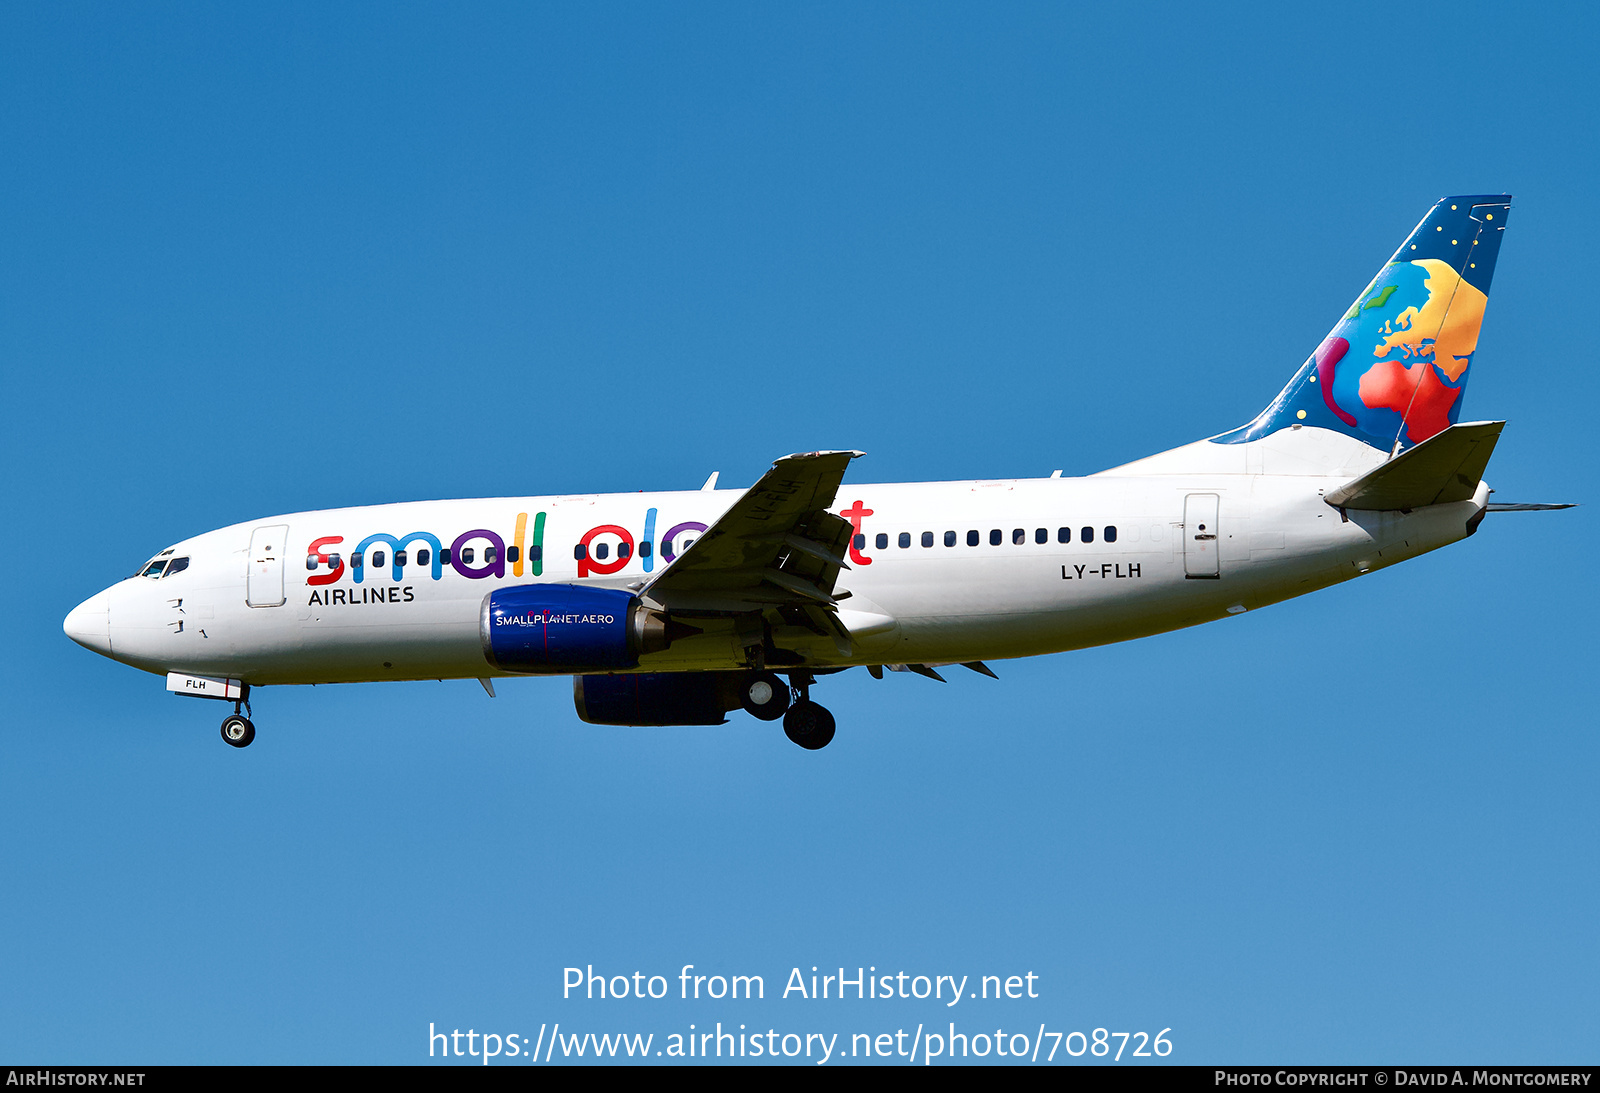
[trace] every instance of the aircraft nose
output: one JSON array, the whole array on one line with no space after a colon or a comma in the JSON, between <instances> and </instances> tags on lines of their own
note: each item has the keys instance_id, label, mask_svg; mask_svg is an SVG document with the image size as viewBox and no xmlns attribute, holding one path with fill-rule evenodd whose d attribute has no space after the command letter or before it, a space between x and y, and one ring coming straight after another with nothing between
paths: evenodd
<instances>
[{"instance_id":1,"label":"aircraft nose","mask_svg":"<svg viewBox=\"0 0 1600 1093\"><path fill-rule=\"evenodd\" d=\"M110 655L109 616L110 598L108 589L91 597L73 609L64 620L63 627L65 634L74 641L88 649L106 655Z\"/></svg>"}]
</instances>

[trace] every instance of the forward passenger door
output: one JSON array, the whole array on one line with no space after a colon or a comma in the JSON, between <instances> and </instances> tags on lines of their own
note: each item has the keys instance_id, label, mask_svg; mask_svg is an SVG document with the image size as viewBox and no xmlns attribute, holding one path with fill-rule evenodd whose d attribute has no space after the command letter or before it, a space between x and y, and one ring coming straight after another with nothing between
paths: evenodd
<instances>
[{"instance_id":1,"label":"forward passenger door","mask_svg":"<svg viewBox=\"0 0 1600 1093\"><path fill-rule=\"evenodd\" d=\"M276 607L285 603L283 563L288 529L287 525L262 526L254 530L251 537L247 583L247 605L251 607Z\"/></svg>"}]
</instances>

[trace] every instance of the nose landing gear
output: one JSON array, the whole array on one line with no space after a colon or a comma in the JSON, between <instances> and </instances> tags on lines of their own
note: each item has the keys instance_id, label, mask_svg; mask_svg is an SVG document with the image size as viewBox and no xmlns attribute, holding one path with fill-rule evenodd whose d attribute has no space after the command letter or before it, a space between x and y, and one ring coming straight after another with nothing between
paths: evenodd
<instances>
[{"instance_id":1,"label":"nose landing gear","mask_svg":"<svg viewBox=\"0 0 1600 1093\"><path fill-rule=\"evenodd\" d=\"M243 748L249 746L255 737L255 729L251 720L240 712L241 704L248 708L248 703L235 702L235 712L224 719L220 728L220 733L224 742L235 748Z\"/></svg>"},{"instance_id":2,"label":"nose landing gear","mask_svg":"<svg viewBox=\"0 0 1600 1093\"><path fill-rule=\"evenodd\" d=\"M255 729L251 721L241 715L236 714L228 716L222 723L220 731L223 741L234 747L239 748L247 747L253 740L255 735Z\"/></svg>"}]
</instances>

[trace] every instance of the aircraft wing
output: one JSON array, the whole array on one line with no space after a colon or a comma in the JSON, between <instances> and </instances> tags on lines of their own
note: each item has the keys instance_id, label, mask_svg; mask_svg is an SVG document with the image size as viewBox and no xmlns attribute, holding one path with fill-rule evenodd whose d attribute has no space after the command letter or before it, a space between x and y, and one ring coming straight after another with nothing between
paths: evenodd
<instances>
[{"instance_id":1,"label":"aircraft wing","mask_svg":"<svg viewBox=\"0 0 1600 1093\"><path fill-rule=\"evenodd\" d=\"M789 606L798 607L832 633L839 630L832 610L838 599L833 593L852 529L850 522L828 512L849 462L865 453L854 451L800 453L782 457L671 565L640 588L639 595L681 615L725 615Z\"/></svg>"}]
</instances>

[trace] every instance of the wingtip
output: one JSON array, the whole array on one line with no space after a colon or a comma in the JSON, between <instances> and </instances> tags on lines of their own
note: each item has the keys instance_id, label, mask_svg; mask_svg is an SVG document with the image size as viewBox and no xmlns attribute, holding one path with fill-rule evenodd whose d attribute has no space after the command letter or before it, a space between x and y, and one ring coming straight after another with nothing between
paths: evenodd
<instances>
[{"instance_id":1,"label":"wingtip","mask_svg":"<svg viewBox=\"0 0 1600 1093\"><path fill-rule=\"evenodd\" d=\"M853 459L865 456L865 452L857 450L820 450L808 452L792 453L781 458L789 460L825 458L845 455Z\"/></svg>"}]
</instances>

